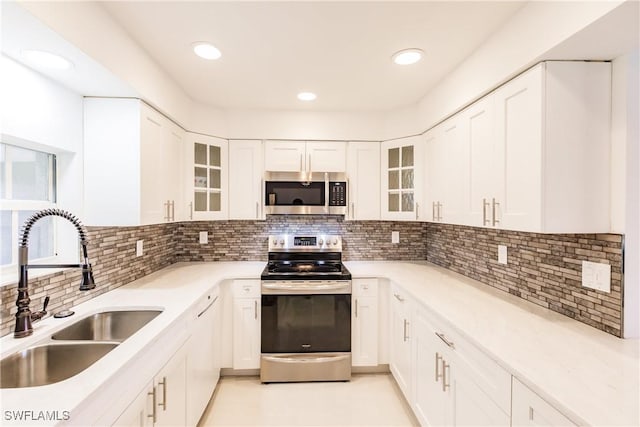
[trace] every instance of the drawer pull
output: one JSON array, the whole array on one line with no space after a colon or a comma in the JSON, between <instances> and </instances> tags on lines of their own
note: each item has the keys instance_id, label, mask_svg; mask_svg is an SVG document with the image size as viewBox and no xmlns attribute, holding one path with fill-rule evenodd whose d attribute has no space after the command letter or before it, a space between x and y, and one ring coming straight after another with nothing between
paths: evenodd
<instances>
[{"instance_id":1,"label":"drawer pull","mask_svg":"<svg viewBox=\"0 0 640 427\"><path fill-rule=\"evenodd\" d=\"M403 302L406 300L403 298L398 294L394 293L394 296L398 301Z\"/></svg>"},{"instance_id":2,"label":"drawer pull","mask_svg":"<svg viewBox=\"0 0 640 427\"><path fill-rule=\"evenodd\" d=\"M448 340L444 334L436 332L435 334L449 347L453 349L455 349L454 343Z\"/></svg>"},{"instance_id":3,"label":"drawer pull","mask_svg":"<svg viewBox=\"0 0 640 427\"><path fill-rule=\"evenodd\" d=\"M442 377L443 381L442 386L442 391L445 393L450 386L447 376L447 372L450 368L450 365L446 363L444 359L442 361Z\"/></svg>"}]
</instances>

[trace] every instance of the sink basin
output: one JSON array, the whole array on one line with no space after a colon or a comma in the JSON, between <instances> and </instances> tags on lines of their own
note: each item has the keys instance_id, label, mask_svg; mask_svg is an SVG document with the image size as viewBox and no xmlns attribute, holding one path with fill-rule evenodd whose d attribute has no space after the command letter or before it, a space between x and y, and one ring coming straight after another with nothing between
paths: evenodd
<instances>
[{"instance_id":1,"label":"sink basin","mask_svg":"<svg viewBox=\"0 0 640 427\"><path fill-rule=\"evenodd\" d=\"M109 341L122 342L133 334L161 313L159 310L131 310L129 311L109 311L98 313L78 321L56 333L51 338L55 340L76 340Z\"/></svg>"},{"instance_id":2,"label":"sink basin","mask_svg":"<svg viewBox=\"0 0 640 427\"><path fill-rule=\"evenodd\" d=\"M86 369L118 345L114 343L78 343L76 344L52 344L28 348L5 358L0 361L0 388L15 388L39 386L55 383L71 377Z\"/></svg>"}]
</instances>

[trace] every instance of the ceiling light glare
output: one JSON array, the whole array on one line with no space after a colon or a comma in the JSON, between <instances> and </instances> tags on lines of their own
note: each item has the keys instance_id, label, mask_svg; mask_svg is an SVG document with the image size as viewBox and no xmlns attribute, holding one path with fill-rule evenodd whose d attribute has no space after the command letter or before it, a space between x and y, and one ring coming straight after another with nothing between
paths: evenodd
<instances>
[{"instance_id":1,"label":"ceiling light glare","mask_svg":"<svg viewBox=\"0 0 640 427\"><path fill-rule=\"evenodd\" d=\"M193 49L196 55L204 59L211 60L215 60L221 58L221 53L216 47L209 43L205 42L198 42L193 44Z\"/></svg>"},{"instance_id":2,"label":"ceiling light glare","mask_svg":"<svg viewBox=\"0 0 640 427\"><path fill-rule=\"evenodd\" d=\"M317 97L315 93L309 92L300 92L302 93L298 93L297 97L299 100L306 101L312 101L316 99Z\"/></svg>"},{"instance_id":3,"label":"ceiling light glare","mask_svg":"<svg viewBox=\"0 0 640 427\"><path fill-rule=\"evenodd\" d=\"M392 57L393 62L399 65L410 65L420 61L424 53L422 50L415 48L405 49L395 53Z\"/></svg>"},{"instance_id":4,"label":"ceiling light glare","mask_svg":"<svg viewBox=\"0 0 640 427\"><path fill-rule=\"evenodd\" d=\"M49 52L37 50L24 50L21 54L27 61L36 66L49 69L64 70L69 69L73 66L71 62L63 57Z\"/></svg>"}]
</instances>

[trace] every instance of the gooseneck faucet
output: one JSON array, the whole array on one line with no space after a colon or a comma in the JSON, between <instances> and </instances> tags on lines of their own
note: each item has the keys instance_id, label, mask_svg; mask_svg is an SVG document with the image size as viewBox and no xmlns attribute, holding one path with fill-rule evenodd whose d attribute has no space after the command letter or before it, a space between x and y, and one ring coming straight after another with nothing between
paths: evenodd
<instances>
[{"instance_id":1,"label":"gooseneck faucet","mask_svg":"<svg viewBox=\"0 0 640 427\"><path fill-rule=\"evenodd\" d=\"M30 300L28 292L28 269L35 268L82 268L82 278L79 290L84 291L95 289L95 284L87 250L87 233L80 221L75 216L68 212L60 209L46 209L37 212L27 219L22 227L19 243L19 251L18 255L19 272L18 295L16 303L18 309L15 316L16 320L14 334L15 338L27 337L33 333L32 321L42 318L46 313L46 303L43 311L32 313L29 307ZM48 216L58 216L66 219L72 223L77 229L82 250L83 264L44 264L28 265L28 240L31 229L38 220Z\"/></svg>"}]
</instances>

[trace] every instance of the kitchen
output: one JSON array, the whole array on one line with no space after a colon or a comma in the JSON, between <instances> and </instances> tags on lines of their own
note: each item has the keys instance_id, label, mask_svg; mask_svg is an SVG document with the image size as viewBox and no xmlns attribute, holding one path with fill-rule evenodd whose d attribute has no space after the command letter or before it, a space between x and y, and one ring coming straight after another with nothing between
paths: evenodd
<instances>
[{"instance_id":1,"label":"kitchen","mask_svg":"<svg viewBox=\"0 0 640 427\"><path fill-rule=\"evenodd\" d=\"M131 354L152 354L151 343L166 357L184 350L189 365L189 337L199 333L186 315L219 296L225 324L234 324L235 302L257 321L260 274L267 260L269 236L341 236L341 256L353 278L353 316L358 298L373 298L378 305L377 353L361 365L389 370L421 425L449 424L431 420L423 409L433 398L417 379L419 352L432 347L412 338L414 324L435 325L460 335L455 348L488 369L489 387L509 388L509 396L491 392L493 404L516 426L516 387L541 399L575 424L638 424L637 383L631 380L638 358L638 264L638 2L434 4L349 3L301 4L204 3L181 8L178 3L4 3L3 10L2 143L55 155L57 203L25 206L3 197L3 209L31 211L55 207L76 213L88 230L88 249L97 288L87 292L78 291L81 271L67 270L39 277L33 269L29 283L32 311L40 310L49 295L48 312L75 311L66 324L108 307L164 308L163 313L88 369L96 374L61 383L106 392L93 402L78 394L48 401L53 385L30 389L29 402L47 402L43 409L71 409L71 424L111 424L137 396L116 394L127 369L139 370L137 392L145 390L168 359L146 357L146 366ZM256 43L254 62L272 54L258 35L269 34L302 56L305 43L317 48L341 45L340 38L351 36L354 47L369 53L373 40L386 46L380 75L369 62L353 78L331 78L343 98L314 73L319 90L297 80L299 90L318 90L316 101L288 101L271 68L249 74L233 98L217 82L254 69L251 60L221 46L220 71L214 61L204 63L189 51L190 44L217 35L210 28L219 28L241 41ZM485 179L486 170L496 166L492 161L463 165L450 159L472 158L449 130L479 124L476 137L506 126L471 120L488 112L499 121L497 103L510 101L526 81L538 82L548 100L543 159L523 150L506 173L513 188ZM267 214L269 194L264 194L265 171L282 172L291 167L323 182L322 172L348 172L345 213L312 215ZM437 47L416 45L420 28L437 24L427 17L463 17L467 26L483 20L487 25L469 28L477 43L439 49L449 68L427 75L434 63L396 71L390 55L404 48L422 47L427 58ZM35 323L33 337L13 340L17 265L2 275L2 357L39 342L63 327L50 317ZM234 328L218 329L222 375L259 368L259 328L237 352ZM70 73L47 71L48 79L22 64L21 50L55 48L75 64ZM77 263L77 233L63 221L55 224L57 263ZM601 276L598 264L608 265L610 291L582 288L585 264L597 283ZM316 30L306 39L292 41L290 33L305 32L305 20L315 18L315 23L332 22L331 31ZM539 120L517 123L516 138L542 132ZM573 83L585 85L584 98L552 97ZM11 218L10 260L17 260L18 213ZM387 83L366 92L355 83L370 74ZM360 281L374 279L377 296L358 295ZM515 347L506 344L525 332L519 324L557 335L522 335ZM554 369L524 337L559 358ZM310 50L306 62L322 72L326 67ZM513 206L534 210L535 216L507 215ZM406 313L394 309L397 294L411 306ZM603 367L606 356L632 370ZM445 349L436 353L451 365L456 352ZM614 388L610 396L589 388L591 383ZM570 340L575 348L562 355L560 337ZM2 388L3 406L19 394ZM371 38L377 27L399 36ZM538 314L527 318L517 305L527 299L527 310ZM563 366L585 353L585 363ZM246 298L235 298L242 285L248 286ZM428 376L433 376L433 355L428 356ZM471 200L468 211L455 194ZM173 33L185 33L185 39L175 43ZM96 410L107 401L114 411ZM570 131L585 140L573 143ZM436 360L436 377L445 373ZM175 23L176 31L158 31ZM245 360L233 360L246 349ZM211 90L219 99L204 98ZM119 376L108 371L120 365Z\"/></svg>"}]
</instances>

